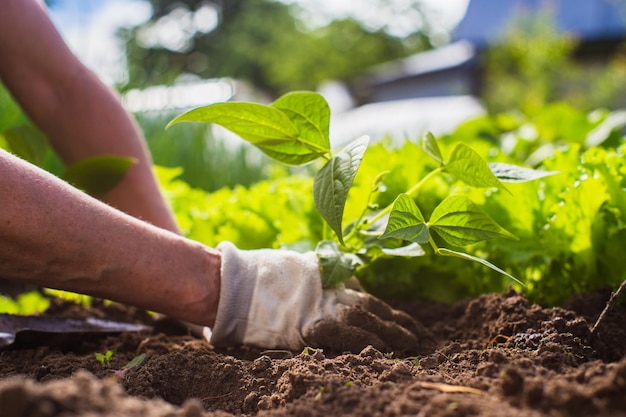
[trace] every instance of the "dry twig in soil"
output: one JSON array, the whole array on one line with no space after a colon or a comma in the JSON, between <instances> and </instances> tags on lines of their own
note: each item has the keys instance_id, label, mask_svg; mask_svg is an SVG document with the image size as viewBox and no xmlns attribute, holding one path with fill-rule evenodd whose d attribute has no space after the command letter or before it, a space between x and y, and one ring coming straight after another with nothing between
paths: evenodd
<instances>
[{"instance_id":1,"label":"dry twig in soil","mask_svg":"<svg viewBox=\"0 0 626 417\"><path fill-rule=\"evenodd\" d=\"M626 290L626 280L624 280L620 286L617 291L613 292L604 309L598 318L593 326L590 331L592 337L596 335L598 327L604 320L608 314L610 312Z\"/></svg>"}]
</instances>

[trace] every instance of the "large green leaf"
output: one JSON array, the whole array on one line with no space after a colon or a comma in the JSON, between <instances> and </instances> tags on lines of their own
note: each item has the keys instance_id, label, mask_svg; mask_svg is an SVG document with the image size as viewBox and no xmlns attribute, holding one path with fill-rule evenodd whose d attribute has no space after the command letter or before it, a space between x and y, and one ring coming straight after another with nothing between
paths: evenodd
<instances>
[{"instance_id":1,"label":"large green leaf","mask_svg":"<svg viewBox=\"0 0 626 417\"><path fill-rule=\"evenodd\" d=\"M470 147L460 142L453 150L448 161L445 165L445 170L454 176L458 179L471 186L478 187L493 187L504 188L502 184L490 169L488 165L480 155Z\"/></svg>"},{"instance_id":2,"label":"large green leaf","mask_svg":"<svg viewBox=\"0 0 626 417\"><path fill-rule=\"evenodd\" d=\"M218 124L238 135L245 140L256 145L271 145L295 140L298 134L298 129L282 111L262 104L243 102L223 102L197 108L189 111L173 119L166 128L181 122L201 122Z\"/></svg>"},{"instance_id":3,"label":"large green leaf","mask_svg":"<svg viewBox=\"0 0 626 417\"><path fill-rule=\"evenodd\" d=\"M340 242L343 244L342 220L344 209L348 194L353 182L368 144L369 139L366 135L349 144L346 148L330 159L318 172L315 177L313 188L314 201L318 211L331 228L336 234Z\"/></svg>"},{"instance_id":4,"label":"large green leaf","mask_svg":"<svg viewBox=\"0 0 626 417\"><path fill-rule=\"evenodd\" d=\"M63 177L69 183L91 195L96 196L100 195L113 188L118 182L122 180L129 168L136 162L134 158L109 155L100 155L80 161L68 167Z\"/></svg>"},{"instance_id":5,"label":"large green leaf","mask_svg":"<svg viewBox=\"0 0 626 417\"><path fill-rule=\"evenodd\" d=\"M167 127L180 122L200 122L217 124L229 130L259 148L269 156L281 162L289 164L303 164L318 158L324 151L301 140L299 136L299 130L284 112L276 108L256 103L240 102L227 102L223 103L217 103L194 109L179 116L170 122Z\"/></svg>"},{"instance_id":6,"label":"large green leaf","mask_svg":"<svg viewBox=\"0 0 626 417\"><path fill-rule=\"evenodd\" d=\"M271 104L271 106L280 110L286 114L299 131L299 139L309 144L314 148L326 153L330 152L329 128L330 120L330 109L325 99L320 94L312 92L293 92L284 95Z\"/></svg>"},{"instance_id":7,"label":"large green leaf","mask_svg":"<svg viewBox=\"0 0 626 417\"><path fill-rule=\"evenodd\" d=\"M361 262L357 255L344 253L340 250L336 242L332 241L320 241L317 246L316 251L319 261L321 273L322 284L323 288L330 288L335 287L351 278L354 274L357 266Z\"/></svg>"},{"instance_id":8,"label":"large green leaf","mask_svg":"<svg viewBox=\"0 0 626 417\"><path fill-rule=\"evenodd\" d=\"M170 122L167 127L180 122L200 122L217 124L229 130L259 148L270 157L287 164L300 165L314 160L322 155L329 153L328 127L330 114L327 103L322 97L313 93L302 92L285 95L270 106L255 103L241 102L233 102L217 103L191 110L179 116Z\"/></svg>"},{"instance_id":9,"label":"large green leaf","mask_svg":"<svg viewBox=\"0 0 626 417\"><path fill-rule=\"evenodd\" d=\"M385 231L380 237L380 239L391 238L396 238L417 243L428 243L430 238L427 226L424 217L412 198L408 194L402 193L396 199L393 204Z\"/></svg>"},{"instance_id":10,"label":"large green leaf","mask_svg":"<svg viewBox=\"0 0 626 417\"><path fill-rule=\"evenodd\" d=\"M499 225L468 198L462 195L452 195L447 198L438 205L433 212L430 220L428 224L430 230L434 231L449 244L455 246L464 246L486 240L502 238L518 239Z\"/></svg>"},{"instance_id":11,"label":"large green leaf","mask_svg":"<svg viewBox=\"0 0 626 417\"><path fill-rule=\"evenodd\" d=\"M290 142L287 142L269 145L256 145L260 150L268 156L282 163L292 165L303 165L316 159L325 153L325 152L312 151L309 147L303 146L302 142L294 141Z\"/></svg>"}]
</instances>

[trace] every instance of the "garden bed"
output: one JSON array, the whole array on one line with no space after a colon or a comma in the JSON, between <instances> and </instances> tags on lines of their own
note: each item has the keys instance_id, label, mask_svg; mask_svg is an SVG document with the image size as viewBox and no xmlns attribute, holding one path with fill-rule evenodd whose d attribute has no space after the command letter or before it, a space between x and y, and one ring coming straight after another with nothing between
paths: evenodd
<instances>
[{"instance_id":1,"label":"garden bed","mask_svg":"<svg viewBox=\"0 0 626 417\"><path fill-rule=\"evenodd\" d=\"M487 295L448 306L422 302L400 306L424 324L430 333L414 352L380 352L370 347L356 354L316 351L296 352L241 349L224 351L212 349L205 341L181 333L165 322L154 323L150 317L135 310L117 305L104 306L98 303L89 309L57 302L46 313L59 317L89 316L153 324L154 331L104 336L89 335L29 340L0 352L0 413L3 417L50 416L221 416L232 415L287 416L387 416L411 415L428 416L611 416L626 415L626 310L620 305L612 312L595 337L590 336L588 324L594 322L609 296L609 290L573 299L563 308L544 308L531 304L520 294ZM141 353L147 354L144 362L121 375L113 372ZM115 350L108 369L95 359L95 354Z\"/></svg>"}]
</instances>

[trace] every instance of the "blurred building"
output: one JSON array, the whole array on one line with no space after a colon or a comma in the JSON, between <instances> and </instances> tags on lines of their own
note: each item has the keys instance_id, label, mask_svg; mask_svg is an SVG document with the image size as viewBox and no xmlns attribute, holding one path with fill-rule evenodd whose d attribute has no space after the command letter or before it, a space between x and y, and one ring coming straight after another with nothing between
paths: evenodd
<instances>
[{"instance_id":1,"label":"blurred building","mask_svg":"<svg viewBox=\"0 0 626 417\"><path fill-rule=\"evenodd\" d=\"M574 56L581 62L593 65L603 61L616 50L626 38L626 0L471 0L464 16L455 30L452 43L445 46L373 68L368 74L350 86L350 93L357 107L335 115L336 122L331 126L340 143L346 142L359 133L366 133L355 121L360 113L367 117L360 123L370 129L368 134L376 138L387 132L395 135L404 131L413 135L429 130L436 134L448 132L464 120L484 112L480 103L483 74L481 59L488 47L502 39L513 16L520 12L539 12L547 9L552 12L558 29L574 35L579 42Z\"/></svg>"}]
</instances>

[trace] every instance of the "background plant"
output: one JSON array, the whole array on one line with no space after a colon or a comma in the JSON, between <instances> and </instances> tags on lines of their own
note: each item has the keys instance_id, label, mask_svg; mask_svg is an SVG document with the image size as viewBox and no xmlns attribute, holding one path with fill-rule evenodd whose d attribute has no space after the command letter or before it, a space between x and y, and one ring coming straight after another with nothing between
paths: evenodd
<instances>
[{"instance_id":1,"label":"background plant","mask_svg":"<svg viewBox=\"0 0 626 417\"><path fill-rule=\"evenodd\" d=\"M198 124L180 125L166 131L164 127L173 116L166 114L139 114L135 116L145 136L155 165L174 168L178 167L182 168L178 174L180 178L194 188L198 188L208 191L214 191L224 187L247 186L264 179L269 178L274 167L270 161L264 158L258 150L246 144L235 144L215 135L210 126Z\"/></svg>"},{"instance_id":2,"label":"background plant","mask_svg":"<svg viewBox=\"0 0 626 417\"><path fill-rule=\"evenodd\" d=\"M556 102L566 102L585 113L598 108L619 109L626 104L622 93L626 87L626 61L623 45L615 51L603 62L584 66L576 57L578 43L575 33L567 33L557 30L554 16L549 10L541 10L533 13L529 12L517 14L510 22L504 35L498 43L490 47L484 59L485 71L483 100L491 113L496 114L509 111L520 112L530 117L540 115L546 105ZM567 129L567 125L563 124L562 128Z\"/></svg>"}]
</instances>

